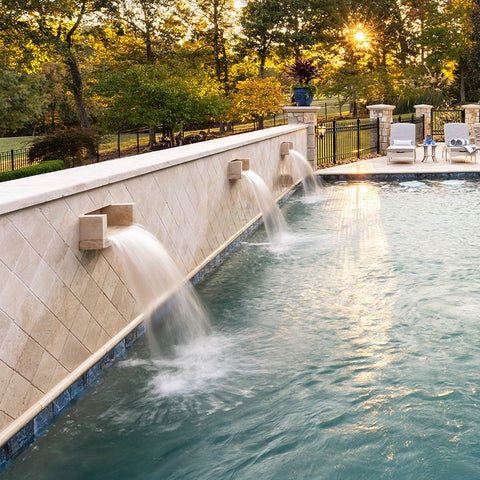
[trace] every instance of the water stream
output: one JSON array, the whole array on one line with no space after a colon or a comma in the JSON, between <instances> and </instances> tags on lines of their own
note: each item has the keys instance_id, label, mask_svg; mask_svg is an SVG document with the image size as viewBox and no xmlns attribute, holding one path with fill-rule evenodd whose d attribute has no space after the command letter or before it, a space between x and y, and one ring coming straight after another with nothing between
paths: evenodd
<instances>
[{"instance_id":1,"label":"water stream","mask_svg":"<svg viewBox=\"0 0 480 480\"><path fill-rule=\"evenodd\" d=\"M108 237L115 251L116 255L121 261L127 284L147 320L155 315L155 310L164 302L173 296L173 303L175 307L175 314L163 321L161 339L162 343L169 344L185 343L204 335L209 329L209 320L190 283L184 281L184 276L163 246L154 235L137 225L120 229Z\"/></svg>"},{"instance_id":2,"label":"water stream","mask_svg":"<svg viewBox=\"0 0 480 480\"><path fill-rule=\"evenodd\" d=\"M251 187L263 216L265 226L269 240L273 243L280 241L288 232L288 228L285 220L269 189L263 180L258 174L251 170L242 171L242 174L248 181Z\"/></svg>"},{"instance_id":3,"label":"water stream","mask_svg":"<svg viewBox=\"0 0 480 480\"><path fill-rule=\"evenodd\" d=\"M297 151L292 149L289 153L292 157L295 163L293 163L295 172L302 180L304 188L305 194L309 196L319 195L321 193L321 189L318 182L322 180L316 177L312 168L310 164L306 158L301 154Z\"/></svg>"}]
</instances>

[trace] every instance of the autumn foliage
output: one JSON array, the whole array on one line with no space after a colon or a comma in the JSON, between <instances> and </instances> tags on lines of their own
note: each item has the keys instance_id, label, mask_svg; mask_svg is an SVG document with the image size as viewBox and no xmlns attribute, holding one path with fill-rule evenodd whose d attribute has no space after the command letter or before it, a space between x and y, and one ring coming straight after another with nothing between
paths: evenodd
<instances>
[{"instance_id":1,"label":"autumn foliage","mask_svg":"<svg viewBox=\"0 0 480 480\"><path fill-rule=\"evenodd\" d=\"M280 82L273 78L266 78L248 79L238 83L237 90L232 99L232 105L231 110L233 117L241 120L245 120L257 118L281 112L287 101L287 96L285 91Z\"/></svg>"}]
</instances>

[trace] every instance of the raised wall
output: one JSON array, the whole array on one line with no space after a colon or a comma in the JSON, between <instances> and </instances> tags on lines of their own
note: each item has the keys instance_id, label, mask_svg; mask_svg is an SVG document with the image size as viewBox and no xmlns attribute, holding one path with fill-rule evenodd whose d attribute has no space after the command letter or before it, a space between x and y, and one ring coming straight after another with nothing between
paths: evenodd
<instances>
[{"instance_id":1,"label":"raised wall","mask_svg":"<svg viewBox=\"0 0 480 480\"><path fill-rule=\"evenodd\" d=\"M292 142L295 149L307 155L306 126L290 125L101 163L4 183L0 187L0 447L54 401L140 323L141 317L123 277L121 267L110 248L98 251L79 251L79 216L114 203L134 203L135 222L141 224L161 241L185 275L191 277L200 270L260 213L245 180L228 181L226 164L233 159L249 159L251 169L261 176L277 197L289 189L285 181L292 172L290 160L280 156L280 142Z\"/></svg>"}]
</instances>

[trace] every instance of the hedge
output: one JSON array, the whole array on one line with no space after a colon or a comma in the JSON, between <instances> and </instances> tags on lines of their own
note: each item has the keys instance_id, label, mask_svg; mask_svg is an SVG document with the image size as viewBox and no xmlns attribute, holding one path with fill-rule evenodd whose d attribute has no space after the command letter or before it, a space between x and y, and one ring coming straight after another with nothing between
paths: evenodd
<instances>
[{"instance_id":1,"label":"hedge","mask_svg":"<svg viewBox=\"0 0 480 480\"><path fill-rule=\"evenodd\" d=\"M11 171L3 172L0 173L0 182L8 181L14 179L32 176L40 174L64 169L64 162L60 160L54 160L50 161L45 161L40 163L40 164L22 168Z\"/></svg>"}]
</instances>

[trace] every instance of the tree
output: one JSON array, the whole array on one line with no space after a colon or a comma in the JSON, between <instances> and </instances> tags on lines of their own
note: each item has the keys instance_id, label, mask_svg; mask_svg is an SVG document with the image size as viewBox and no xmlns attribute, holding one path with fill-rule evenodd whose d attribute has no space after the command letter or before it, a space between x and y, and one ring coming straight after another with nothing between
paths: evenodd
<instances>
[{"instance_id":1,"label":"tree","mask_svg":"<svg viewBox=\"0 0 480 480\"><path fill-rule=\"evenodd\" d=\"M242 13L241 20L241 24L243 31L241 39L240 47L245 53L253 52L258 59L259 65L259 73L260 78L264 78L266 60L272 49L279 40L284 18L283 7L283 2L280 0L260 0L256 1L249 1Z\"/></svg>"},{"instance_id":2,"label":"tree","mask_svg":"<svg viewBox=\"0 0 480 480\"><path fill-rule=\"evenodd\" d=\"M151 65L137 65L121 71L105 71L95 87L98 94L102 96L105 109L100 120L103 125L108 128L129 128L147 125L152 126L164 123L168 128L171 139L173 145L175 127L182 122L202 122L220 116L225 108L225 104L215 87L207 77L198 74L193 77L186 72L178 73L174 75L167 69L157 64Z\"/></svg>"},{"instance_id":3,"label":"tree","mask_svg":"<svg viewBox=\"0 0 480 480\"><path fill-rule=\"evenodd\" d=\"M268 78L249 79L238 83L237 90L232 99L232 115L243 120L250 119L254 119L258 120L260 129L263 129L263 117L270 114L275 114L281 112L286 103L286 96L283 86L276 80L270 77Z\"/></svg>"},{"instance_id":4,"label":"tree","mask_svg":"<svg viewBox=\"0 0 480 480\"><path fill-rule=\"evenodd\" d=\"M26 124L33 121L35 115L39 114L46 101L41 89L41 77L31 74L21 74L13 70L6 68L0 68L0 129L2 132L2 136L8 131L14 131L20 128Z\"/></svg>"},{"instance_id":5,"label":"tree","mask_svg":"<svg viewBox=\"0 0 480 480\"><path fill-rule=\"evenodd\" d=\"M101 12L113 9L113 0L38 0L34 3L27 0L4 0L0 5L0 28L3 32L4 41L21 49L23 53L38 54L45 61L60 58L68 68L70 79L70 87L75 100L79 121L82 128L88 129L90 125L83 97L83 82L79 64L77 60L75 46L82 32L82 26L88 18L90 24L95 20L99 21Z\"/></svg>"},{"instance_id":6,"label":"tree","mask_svg":"<svg viewBox=\"0 0 480 480\"><path fill-rule=\"evenodd\" d=\"M475 0L470 19L472 27L470 38L471 44L466 56L465 86L466 92L466 97L474 101L480 101L480 74L478 66L480 65L480 0Z\"/></svg>"},{"instance_id":7,"label":"tree","mask_svg":"<svg viewBox=\"0 0 480 480\"><path fill-rule=\"evenodd\" d=\"M119 33L124 31L131 32L134 37L139 37L143 43L145 59L148 63L152 63L158 57L159 53L170 54L174 45L185 35L187 29L186 24L191 12L187 5L181 0L138 0L134 2L130 0L118 0L118 12L114 12L113 19L117 26ZM157 46L157 52L154 51Z\"/></svg>"}]
</instances>

